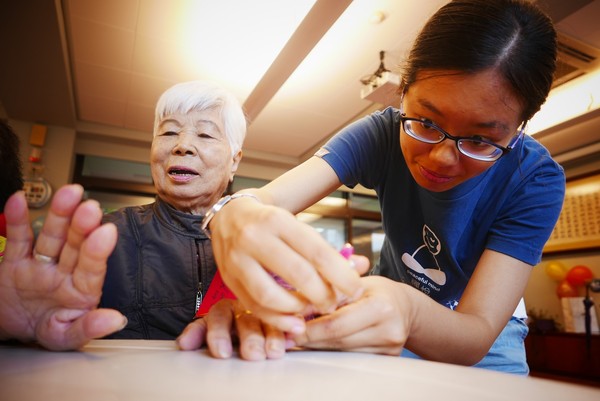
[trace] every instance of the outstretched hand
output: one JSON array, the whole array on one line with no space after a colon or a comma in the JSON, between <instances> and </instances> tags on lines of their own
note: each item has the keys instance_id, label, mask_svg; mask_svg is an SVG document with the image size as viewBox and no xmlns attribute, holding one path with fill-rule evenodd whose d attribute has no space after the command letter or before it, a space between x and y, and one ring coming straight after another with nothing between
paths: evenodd
<instances>
[{"instance_id":1,"label":"outstretched hand","mask_svg":"<svg viewBox=\"0 0 600 401\"><path fill-rule=\"evenodd\" d=\"M7 240L4 258L0 265L0 339L16 339L22 341L34 341L51 350L69 350L79 348L92 339L105 336L121 329L126 323L126 318L119 312L109 309L97 309L106 272L107 260L114 248L117 238L116 226L109 224L101 225L102 212L97 202L90 200L81 203L83 188L78 185L67 185L57 191L42 229L34 246L25 197L22 192L15 193L6 203Z\"/></svg>"}]
</instances>

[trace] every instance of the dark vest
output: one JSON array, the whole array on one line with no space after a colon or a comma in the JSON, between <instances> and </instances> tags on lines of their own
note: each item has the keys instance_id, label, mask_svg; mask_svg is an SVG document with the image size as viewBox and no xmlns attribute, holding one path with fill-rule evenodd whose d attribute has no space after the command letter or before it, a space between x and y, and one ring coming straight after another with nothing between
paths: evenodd
<instances>
[{"instance_id":1,"label":"dark vest","mask_svg":"<svg viewBox=\"0 0 600 401\"><path fill-rule=\"evenodd\" d=\"M103 221L115 223L119 232L117 246L109 259L100 307L117 309L127 317L129 323L123 330L110 336L110 338L163 339L175 339L192 319L195 313L198 291L207 288L216 271L210 240L204 234L200 229L201 216L184 213L176 210L158 198L156 202L148 205L124 208L104 216Z\"/></svg>"}]
</instances>

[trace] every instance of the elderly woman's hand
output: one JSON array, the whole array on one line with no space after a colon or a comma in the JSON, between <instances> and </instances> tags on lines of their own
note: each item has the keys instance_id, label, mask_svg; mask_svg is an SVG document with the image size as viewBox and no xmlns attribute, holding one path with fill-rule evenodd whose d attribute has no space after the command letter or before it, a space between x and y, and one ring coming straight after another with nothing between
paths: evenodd
<instances>
[{"instance_id":1,"label":"elderly woman's hand","mask_svg":"<svg viewBox=\"0 0 600 401\"><path fill-rule=\"evenodd\" d=\"M102 213L96 201L81 202L83 188L78 185L69 185L57 190L42 229L34 247L25 197L21 191L8 199L5 209L7 225L7 242L4 258L0 265L0 338L27 341L36 341L46 348L54 350L66 350L77 349L92 339L102 337L121 329L126 323L125 316L114 310L97 308L102 291L108 258L114 248L117 238L117 232L113 224L100 225Z\"/></svg>"},{"instance_id":2,"label":"elderly woman's hand","mask_svg":"<svg viewBox=\"0 0 600 401\"><path fill-rule=\"evenodd\" d=\"M177 340L178 347L183 350L195 350L206 344L214 357L224 359L232 356L235 344L239 344L239 353L242 359L255 361L259 360L280 358L285 354L286 342L284 333L267 324L262 322L254 315L243 307L238 300L224 299L212 306L209 312L205 317L195 320L187 326Z\"/></svg>"}]
</instances>

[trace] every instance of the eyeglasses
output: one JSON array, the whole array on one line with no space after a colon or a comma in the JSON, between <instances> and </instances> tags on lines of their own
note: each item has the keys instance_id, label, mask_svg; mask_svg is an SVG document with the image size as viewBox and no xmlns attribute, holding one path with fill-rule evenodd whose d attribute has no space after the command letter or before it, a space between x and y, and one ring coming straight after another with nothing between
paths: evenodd
<instances>
[{"instance_id":1,"label":"eyeglasses","mask_svg":"<svg viewBox=\"0 0 600 401\"><path fill-rule=\"evenodd\" d=\"M401 102L400 117L403 128L406 133L413 138L422 142L430 144L437 144L447 139L454 140L458 149L464 155L479 161L494 162L512 150L524 134L525 126L525 122L521 127L517 133L506 147L501 146L478 136L465 137L453 136L429 120L416 118L406 117L402 110L402 104Z\"/></svg>"}]
</instances>

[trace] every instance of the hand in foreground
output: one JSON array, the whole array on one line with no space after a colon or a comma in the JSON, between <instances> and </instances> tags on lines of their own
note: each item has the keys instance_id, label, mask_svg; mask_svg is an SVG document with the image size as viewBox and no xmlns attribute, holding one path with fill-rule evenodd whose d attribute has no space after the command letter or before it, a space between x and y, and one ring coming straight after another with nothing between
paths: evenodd
<instances>
[{"instance_id":1,"label":"hand in foreground","mask_svg":"<svg viewBox=\"0 0 600 401\"><path fill-rule=\"evenodd\" d=\"M331 314L322 316L308 322L306 332L298 335L288 335L288 346L297 346L314 349L337 350L396 355L400 354L407 340L410 331L411 325L414 320L410 301L407 296L407 291L415 291L412 287L378 276L369 276L361 279L365 287L365 292L361 298L340 308Z\"/></svg>"},{"instance_id":2,"label":"hand in foreground","mask_svg":"<svg viewBox=\"0 0 600 401\"><path fill-rule=\"evenodd\" d=\"M238 340L240 356L244 359L249 360L279 359L285 354L286 344L284 334L266 323L262 323L258 318L243 307L238 300L223 299L211 307L208 315L189 324L178 338L177 343L181 350L195 350L206 344L214 357L224 359L232 356L234 343Z\"/></svg>"},{"instance_id":3,"label":"hand in foreground","mask_svg":"<svg viewBox=\"0 0 600 401\"><path fill-rule=\"evenodd\" d=\"M313 305L319 313L328 313L338 308L339 294L350 300L358 298L362 292L361 283L357 271L349 267L349 263L310 226L297 221L291 213L276 207L263 205L252 199L240 198L229 203L217 214L211 223L213 250L224 281L243 304L263 321L285 332L301 333L305 330L304 313ZM276 274L298 291L287 291L276 283L271 274Z\"/></svg>"},{"instance_id":4,"label":"hand in foreground","mask_svg":"<svg viewBox=\"0 0 600 401\"><path fill-rule=\"evenodd\" d=\"M34 341L51 350L66 350L77 349L93 338L99 338L121 329L126 323L125 317L115 310L97 308L100 298L106 270L106 262L116 243L117 235L115 226L111 224L100 225L102 213L96 201L87 201L80 203L84 189L78 185L67 185L58 190L53 199L50 210L32 252L33 235L29 223L27 204L22 192L15 193L8 201L5 207L7 226L7 240L4 258L0 265L0 339L16 339L22 341Z\"/></svg>"}]
</instances>

